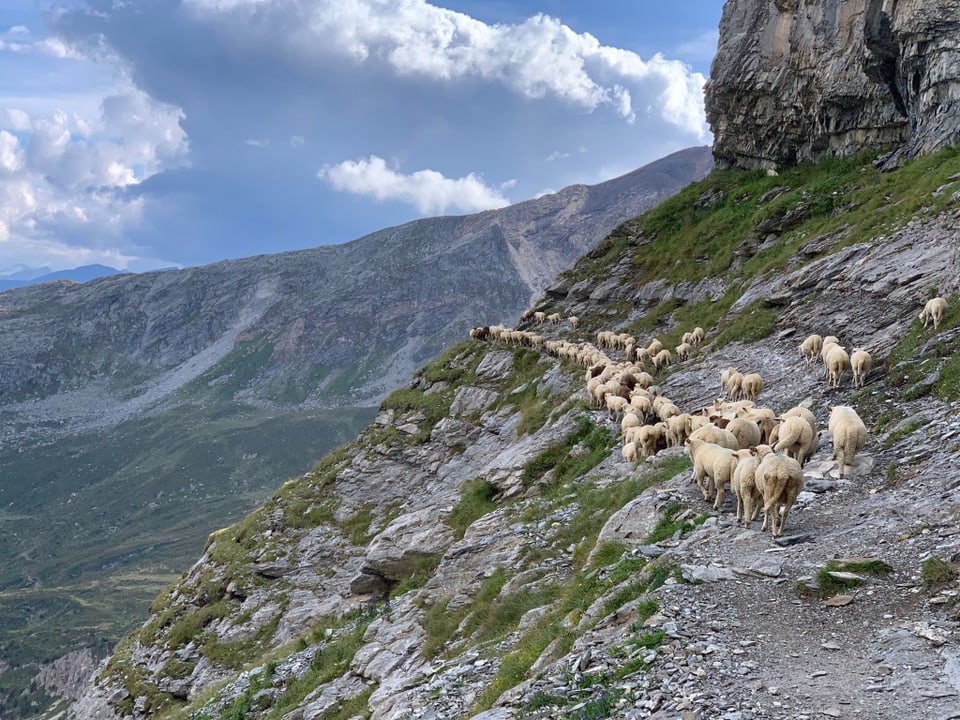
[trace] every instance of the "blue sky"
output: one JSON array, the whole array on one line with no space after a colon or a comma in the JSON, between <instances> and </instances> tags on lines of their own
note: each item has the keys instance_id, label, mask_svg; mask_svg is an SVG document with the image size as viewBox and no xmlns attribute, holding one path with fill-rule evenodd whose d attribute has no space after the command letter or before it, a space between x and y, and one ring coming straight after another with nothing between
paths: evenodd
<instances>
[{"instance_id":1,"label":"blue sky","mask_svg":"<svg viewBox=\"0 0 960 720\"><path fill-rule=\"evenodd\" d=\"M58 3L36 0L4 0L0 5L0 273L21 265L59 269L97 262L129 270L188 265L347 241L385 227L432 215L469 213L517 202L576 183L595 183L621 175L678 149L712 142L703 118L702 87L715 47L723 0L686 0L682 3L618 0L454 1L433 4L420 0L95 0Z\"/></svg>"}]
</instances>

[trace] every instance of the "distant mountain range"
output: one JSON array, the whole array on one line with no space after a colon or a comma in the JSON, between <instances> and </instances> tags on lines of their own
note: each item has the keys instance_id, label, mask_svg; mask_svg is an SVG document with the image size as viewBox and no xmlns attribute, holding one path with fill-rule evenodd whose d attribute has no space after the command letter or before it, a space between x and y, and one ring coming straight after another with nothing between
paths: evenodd
<instances>
[{"instance_id":1,"label":"distant mountain range","mask_svg":"<svg viewBox=\"0 0 960 720\"><path fill-rule=\"evenodd\" d=\"M6 275L0 275L0 292L51 281L64 280L76 282L84 282L95 279L124 273L124 271L100 264L90 264L71 269L56 271L52 271L48 268L23 268Z\"/></svg>"}]
</instances>

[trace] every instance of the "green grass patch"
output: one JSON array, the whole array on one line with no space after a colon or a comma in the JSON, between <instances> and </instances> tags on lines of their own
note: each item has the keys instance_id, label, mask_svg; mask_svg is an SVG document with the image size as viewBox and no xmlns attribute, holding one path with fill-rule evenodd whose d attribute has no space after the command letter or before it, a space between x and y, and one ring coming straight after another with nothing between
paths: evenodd
<instances>
[{"instance_id":1,"label":"green grass patch","mask_svg":"<svg viewBox=\"0 0 960 720\"><path fill-rule=\"evenodd\" d=\"M581 416L576 419L577 428L560 443L547 449L525 466L522 476L523 485L528 488L552 469L554 472L554 484L562 484L581 477L607 457L616 438L605 428L595 426L587 416ZM585 452L571 455L571 450L578 445L584 446Z\"/></svg>"},{"instance_id":2,"label":"green grass patch","mask_svg":"<svg viewBox=\"0 0 960 720\"><path fill-rule=\"evenodd\" d=\"M483 478L475 478L464 483L461 489L461 498L450 514L446 519L446 523L454 529L456 539L461 539L469 526L479 518L497 509L494 498L498 492L496 486Z\"/></svg>"},{"instance_id":3,"label":"green grass patch","mask_svg":"<svg viewBox=\"0 0 960 720\"><path fill-rule=\"evenodd\" d=\"M868 575L876 576L888 574L894 570L890 565L876 559L850 560L838 560L830 560L817 574L817 582L819 589L819 596L824 599L828 598L854 588L862 584L861 580L853 578L848 579L833 577L830 572L845 572L863 576Z\"/></svg>"},{"instance_id":4,"label":"green grass patch","mask_svg":"<svg viewBox=\"0 0 960 720\"><path fill-rule=\"evenodd\" d=\"M935 556L932 556L923 562L921 568L921 577L925 585L929 588L938 588L943 587L955 581L958 576L958 569L955 564L945 561Z\"/></svg>"},{"instance_id":5,"label":"green grass patch","mask_svg":"<svg viewBox=\"0 0 960 720\"><path fill-rule=\"evenodd\" d=\"M693 530L698 525L704 522L708 515L702 515L692 519L688 517L677 519L689 509L683 503L677 503L668 507L661 516L656 526L646 539L647 544L652 544L673 538L678 532L681 536Z\"/></svg>"},{"instance_id":6,"label":"green grass patch","mask_svg":"<svg viewBox=\"0 0 960 720\"><path fill-rule=\"evenodd\" d=\"M746 343L755 342L767 337L774 331L778 315L775 309L767 304L764 300L760 299L753 302L741 311L730 321L724 323L724 327L712 342L715 350L731 342L737 341Z\"/></svg>"}]
</instances>

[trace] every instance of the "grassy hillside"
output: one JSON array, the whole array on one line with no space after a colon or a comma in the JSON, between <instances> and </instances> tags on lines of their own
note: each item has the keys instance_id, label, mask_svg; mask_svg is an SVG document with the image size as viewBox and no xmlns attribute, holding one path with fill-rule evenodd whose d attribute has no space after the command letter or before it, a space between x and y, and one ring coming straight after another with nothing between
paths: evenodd
<instances>
[{"instance_id":1,"label":"grassy hillside","mask_svg":"<svg viewBox=\"0 0 960 720\"><path fill-rule=\"evenodd\" d=\"M16 664L49 661L72 649L91 646L103 653L143 617L152 598L197 558L211 530L235 522L289 477L305 472L319 455L355 436L373 418L370 408L273 413L229 403L201 407L181 406L171 413L126 422L114 431L65 437L56 442L14 450L0 450L0 501L0 644L4 658Z\"/></svg>"}]
</instances>

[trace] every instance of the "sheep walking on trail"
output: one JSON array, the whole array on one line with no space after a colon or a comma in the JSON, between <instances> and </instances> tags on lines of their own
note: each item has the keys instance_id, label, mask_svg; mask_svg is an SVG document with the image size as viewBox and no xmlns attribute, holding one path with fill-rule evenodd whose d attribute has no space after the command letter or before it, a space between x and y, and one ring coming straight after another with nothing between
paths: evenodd
<instances>
[{"instance_id":1,"label":"sheep walking on trail","mask_svg":"<svg viewBox=\"0 0 960 720\"><path fill-rule=\"evenodd\" d=\"M754 402L764 387L762 377L759 373L751 373L744 375L741 379L740 393L743 398Z\"/></svg>"},{"instance_id":2,"label":"sheep walking on trail","mask_svg":"<svg viewBox=\"0 0 960 720\"><path fill-rule=\"evenodd\" d=\"M782 536L784 527L790 512L804 486L804 477L800 465L795 459L775 453L769 446L762 445L754 449L757 455L758 463L755 473L755 484L763 496L764 512L764 520L761 530L766 530L769 522L773 539ZM779 508L783 509L782 515Z\"/></svg>"},{"instance_id":3,"label":"sheep walking on trail","mask_svg":"<svg viewBox=\"0 0 960 720\"><path fill-rule=\"evenodd\" d=\"M850 359L844 348L838 345L833 345L826 357L825 362L829 378L829 386L834 389L839 387L841 379L845 373L851 369Z\"/></svg>"},{"instance_id":4,"label":"sheep walking on trail","mask_svg":"<svg viewBox=\"0 0 960 720\"><path fill-rule=\"evenodd\" d=\"M756 484L755 476L757 467L757 459L753 449L741 449L735 453L738 459L738 463L735 469L731 485L737 501L736 518L738 522L743 521L745 528L749 529L750 524L756 517L763 504L763 496Z\"/></svg>"},{"instance_id":5,"label":"sheep walking on trail","mask_svg":"<svg viewBox=\"0 0 960 720\"><path fill-rule=\"evenodd\" d=\"M820 335L812 334L805 339L799 347L800 354L804 359L805 365L809 365L814 362L820 354L823 346L823 340Z\"/></svg>"},{"instance_id":6,"label":"sheep walking on trail","mask_svg":"<svg viewBox=\"0 0 960 720\"><path fill-rule=\"evenodd\" d=\"M867 434L866 427L862 420L851 406L829 406L830 416L828 427L833 439L834 449L833 459L839 462L839 478L845 477L846 466L852 463L857 452L863 449L866 442Z\"/></svg>"},{"instance_id":7,"label":"sheep walking on trail","mask_svg":"<svg viewBox=\"0 0 960 720\"><path fill-rule=\"evenodd\" d=\"M713 505L714 509L719 511L723 503L725 487L730 484L737 464L737 458L734 450L703 441L692 436L687 442L688 451L693 461L694 467L693 479L698 485L705 500L710 500L711 488L709 481L711 481L716 493L715 501Z\"/></svg>"},{"instance_id":8,"label":"sheep walking on trail","mask_svg":"<svg viewBox=\"0 0 960 720\"><path fill-rule=\"evenodd\" d=\"M922 321L924 329L926 329L931 320L933 323L934 331L936 331L947 309L947 301L942 297L936 297L928 300L918 318Z\"/></svg>"},{"instance_id":9,"label":"sheep walking on trail","mask_svg":"<svg viewBox=\"0 0 960 720\"><path fill-rule=\"evenodd\" d=\"M776 452L784 452L787 456L796 460L802 467L810 456L808 454L814 432L807 420L802 417L793 416L784 419L779 429L778 440L774 448Z\"/></svg>"},{"instance_id":10,"label":"sheep walking on trail","mask_svg":"<svg viewBox=\"0 0 960 720\"><path fill-rule=\"evenodd\" d=\"M864 384L866 375L868 374L872 366L872 356L866 351L856 347L850 355L850 360L854 383L854 388L862 388Z\"/></svg>"}]
</instances>

